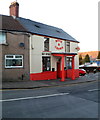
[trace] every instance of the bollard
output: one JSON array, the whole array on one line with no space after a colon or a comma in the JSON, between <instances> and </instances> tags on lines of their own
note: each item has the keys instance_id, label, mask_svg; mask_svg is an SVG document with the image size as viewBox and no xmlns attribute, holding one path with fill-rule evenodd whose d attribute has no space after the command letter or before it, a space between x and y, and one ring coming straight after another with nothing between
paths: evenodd
<instances>
[{"instance_id":1,"label":"bollard","mask_svg":"<svg viewBox=\"0 0 100 120\"><path fill-rule=\"evenodd\" d=\"M93 70L94 74L96 73L96 69Z\"/></svg>"}]
</instances>

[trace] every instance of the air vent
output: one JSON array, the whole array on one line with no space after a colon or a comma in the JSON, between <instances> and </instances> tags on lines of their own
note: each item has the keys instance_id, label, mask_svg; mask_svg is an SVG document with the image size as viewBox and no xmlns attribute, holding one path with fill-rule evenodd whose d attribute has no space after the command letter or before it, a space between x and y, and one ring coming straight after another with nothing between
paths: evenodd
<instances>
[{"instance_id":1,"label":"air vent","mask_svg":"<svg viewBox=\"0 0 100 120\"><path fill-rule=\"evenodd\" d=\"M20 48L21 47L24 47L26 45L23 43L19 43Z\"/></svg>"},{"instance_id":2,"label":"air vent","mask_svg":"<svg viewBox=\"0 0 100 120\"><path fill-rule=\"evenodd\" d=\"M34 25L35 27L40 28L40 26L36 25Z\"/></svg>"},{"instance_id":3,"label":"air vent","mask_svg":"<svg viewBox=\"0 0 100 120\"><path fill-rule=\"evenodd\" d=\"M61 33L60 31L56 30L56 32Z\"/></svg>"}]
</instances>

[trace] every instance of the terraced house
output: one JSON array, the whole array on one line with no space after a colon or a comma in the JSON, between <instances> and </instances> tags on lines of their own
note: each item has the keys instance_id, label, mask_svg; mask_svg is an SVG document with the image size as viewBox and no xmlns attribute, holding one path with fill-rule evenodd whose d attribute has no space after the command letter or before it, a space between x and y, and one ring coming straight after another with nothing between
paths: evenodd
<instances>
[{"instance_id":1,"label":"terraced house","mask_svg":"<svg viewBox=\"0 0 100 120\"><path fill-rule=\"evenodd\" d=\"M18 2L12 2L9 8L10 10L10 16L2 15L0 15L0 20L2 21L2 25L0 29L0 46L2 46L2 52L0 52L2 55L0 59L1 59L2 67L2 75L3 81L7 81L8 80L12 81L29 80L44 80L61 78L61 82L65 80L65 78L70 78L73 80L77 77L79 77L79 69L78 50L79 50L78 43L80 43L67 33L61 29L59 28L36 22L32 20L19 17L19 6Z\"/></svg>"}]
</instances>

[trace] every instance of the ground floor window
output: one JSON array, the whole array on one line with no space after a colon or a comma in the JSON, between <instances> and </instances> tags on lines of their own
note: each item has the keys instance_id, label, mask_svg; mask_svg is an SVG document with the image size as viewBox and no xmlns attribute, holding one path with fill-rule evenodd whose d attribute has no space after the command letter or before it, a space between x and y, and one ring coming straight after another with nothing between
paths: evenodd
<instances>
[{"instance_id":1,"label":"ground floor window","mask_svg":"<svg viewBox=\"0 0 100 120\"><path fill-rule=\"evenodd\" d=\"M42 57L43 70L44 71L50 71L51 69L51 58L49 57Z\"/></svg>"},{"instance_id":2,"label":"ground floor window","mask_svg":"<svg viewBox=\"0 0 100 120\"><path fill-rule=\"evenodd\" d=\"M5 68L22 68L23 66L23 55L5 55Z\"/></svg>"},{"instance_id":3,"label":"ground floor window","mask_svg":"<svg viewBox=\"0 0 100 120\"><path fill-rule=\"evenodd\" d=\"M72 57L66 57L66 67L67 69L71 69L72 67Z\"/></svg>"}]
</instances>

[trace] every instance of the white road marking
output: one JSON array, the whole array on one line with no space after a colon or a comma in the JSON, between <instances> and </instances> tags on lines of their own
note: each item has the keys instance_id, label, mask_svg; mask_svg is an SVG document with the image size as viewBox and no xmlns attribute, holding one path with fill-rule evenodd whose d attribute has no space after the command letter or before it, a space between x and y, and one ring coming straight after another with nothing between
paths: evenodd
<instances>
[{"instance_id":1,"label":"white road marking","mask_svg":"<svg viewBox=\"0 0 100 120\"><path fill-rule=\"evenodd\" d=\"M62 93L58 94L54 94L41 96L29 97L22 98L10 99L0 100L0 102L4 102L13 101L23 100L30 99L36 99L49 97L57 96L64 95L68 95L70 93Z\"/></svg>"},{"instance_id":2,"label":"white road marking","mask_svg":"<svg viewBox=\"0 0 100 120\"><path fill-rule=\"evenodd\" d=\"M98 91L98 89L92 89L87 91L91 92L94 91Z\"/></svg>"}]
</instances>

